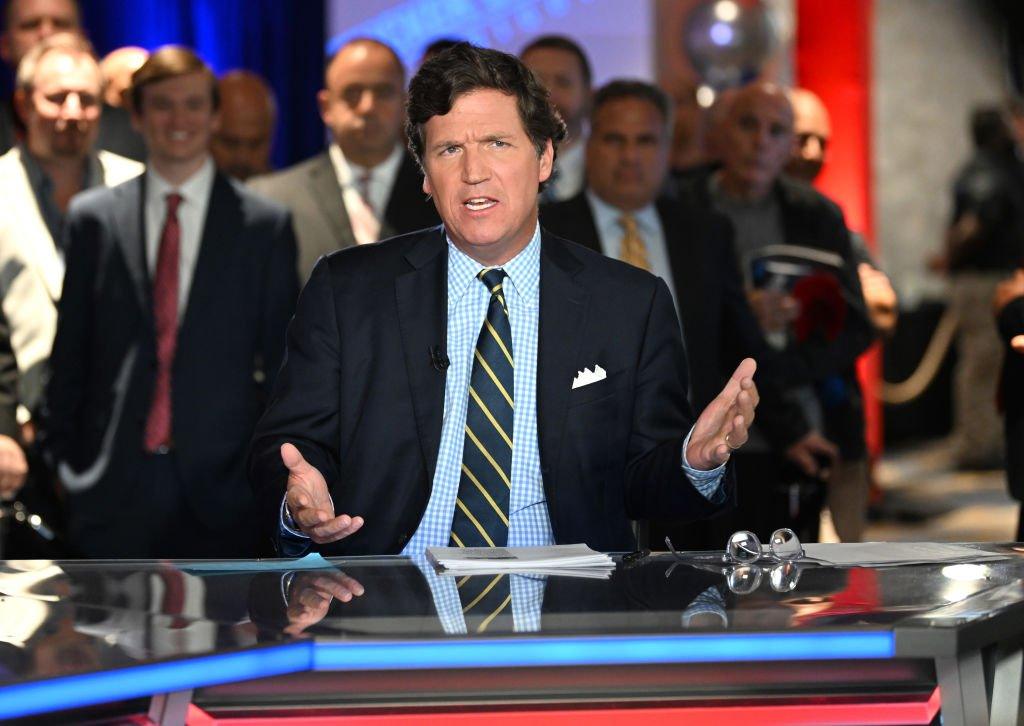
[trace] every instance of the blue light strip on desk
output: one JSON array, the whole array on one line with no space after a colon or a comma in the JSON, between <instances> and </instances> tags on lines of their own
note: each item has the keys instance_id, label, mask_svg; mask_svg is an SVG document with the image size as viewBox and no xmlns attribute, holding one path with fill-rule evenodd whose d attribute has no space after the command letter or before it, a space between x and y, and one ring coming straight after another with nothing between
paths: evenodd
<instances>
[{"instance_id":1,"label":"blue light strip on desk","mask_svg":"<svg viewBox=\"0 0 1024 726\"><path fill-rule=\"evenodd\" d=\"M96 672L0 687L0 720L158 694L176 692L204 686L236 682L310 670L313 644L308 641L273 647L142 665L126 669Z\"/></svg>"},{"instance_id":2,"label":"blue light strip on desk","mask_svg":"<svg viewBox=\"0 0 1024 726\"><path fill-rule=\"evenodd\" d=\"M396 670L495 667L610 665L653 663L679 663L892 658L894 654L894 634L870 631L845 633L733 634L571 637L486 639L458 639L412 642L380 641L306 641L231 653L202 656L0 687L0 720L132 698L313 670Z\"/></svg>"},{"instance_id":3,"label":"blue light strip on desk","mask_svg":"<svg viewBox=\"0 0 1024 726\"><path fill-rule=\"evenodd\" d=\"M392 670L485 667L500 667L719 662L742 661L815 660L889 658L894 656L894 636L887 632L860 632L856 633L833 633L674 635L610 637L517 638L478 640L455 640L420 642L316 642L313 670Z\"/></svg>"}]
</instances>

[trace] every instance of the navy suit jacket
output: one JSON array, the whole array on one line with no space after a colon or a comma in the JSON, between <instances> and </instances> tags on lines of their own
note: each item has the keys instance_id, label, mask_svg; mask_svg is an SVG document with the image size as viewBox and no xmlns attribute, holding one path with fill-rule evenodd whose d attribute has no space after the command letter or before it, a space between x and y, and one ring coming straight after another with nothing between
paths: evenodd
<instances>
[{"instance_id":1,"label":"navy suit jacket","mask_svg":"<svg viewBox=\"0 0 1024 726\"><path fill-rule=\"evenodd\" d=\"M691 379L691 401L696 410L703 409L715 398L743 357L753 357L758 363L757 380L762 401L756 413L762 429L773 445L783 449L805 435L810 429L799 408L784 400L781 383L783 360L767 343L749 306L735 258L732 228L724 217L686 204L672 196L661 196L655 205L663 230L686 343ZM545 227L555 233L574 240L598 252L602 251L593 215L584 192L568 200L541 208L541 220Z\"/></svg>"},{"instance_id":2,"label":"navy suit jacket","mask_svg":"<svg viewBox=\"0 0 1024 726\"><path fill-rule=\"evenodd\" d=\"M251 455L251 477L262 507L261 520L270 538L276 535L287 476L278 447L291 441L327 479L336 512L364 516L366 523L356 534L318 549L331 554L398 554L419 525L430 495L441 436L446 374L433 365L431 351L446 344L447 245L440 226L377 243L343 250L321 260L303 291L289 331L286 358L268 408L258 427ZM554 536L558 543L584 542L601 551L629 550L635 543L630 521L663 512L690 519L709 515L731 499L731 481L713 503L698 493L681 469L682 443L694 420L687 398L687 364L678 321L667 287L657 277L544 232L541 241L537 408L538 439L543 480ZM570 390L578 371L598 363L608 372L606 380Z\"/></svg>"},{"instance_id":3,"label":"navy suit jacket","mask_svg":"<svg viewBox=\"0 0 1024 726\"><path fill-rule=\"evenodd\" d=\"M286 327L297 295L295 244L288 212L218 173L213 184L187 305L180 323L172 376L173 445L191 509L209 528L251 530L253 502L244 467L246 448L281 361ZM70 516L100 523L131 515L123 506L138 481L145 423L155 383L157 360L151 284L146 262L144 221L145 175L115 187L92 190L74 199L66 224L69 247L43 420L43 442L54 464L63 464L62 478L74 480L81 490L71 495Z\"/></svg>"}]
</instances>

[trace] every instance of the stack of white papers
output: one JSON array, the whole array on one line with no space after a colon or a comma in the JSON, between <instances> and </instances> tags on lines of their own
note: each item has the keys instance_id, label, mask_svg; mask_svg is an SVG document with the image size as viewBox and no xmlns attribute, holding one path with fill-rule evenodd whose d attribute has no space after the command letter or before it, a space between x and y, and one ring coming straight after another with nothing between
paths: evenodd
<instances>
[{"instance_id":1,"label":"stack of white papers","mask_svg":"<svg viewBox=\"0 0 1024 726\"><path fill-rule=\"evenodd\" d=\"M510 572L607 578L615 567L614 561L606 554L594 551L584 544L543 547L511 548L490 547L470 548L448 547L427 547L427 556L444 574L465 575Z\"/></svg>"},{"instance_id":2,"label":"stack of white papers","mask_svg":"<svg viewBox=\"0 0 1024 726\"><path fill-rule=\"evenodd\" d=\"M987 552L972 546L948 543L918 542L868 542L844 544L822 543L810 543L804 545L806 559L822 564L837 566L887 566L916 564L978 562L1005 559L1009 555Z\"/></svg>"}]
</instances>

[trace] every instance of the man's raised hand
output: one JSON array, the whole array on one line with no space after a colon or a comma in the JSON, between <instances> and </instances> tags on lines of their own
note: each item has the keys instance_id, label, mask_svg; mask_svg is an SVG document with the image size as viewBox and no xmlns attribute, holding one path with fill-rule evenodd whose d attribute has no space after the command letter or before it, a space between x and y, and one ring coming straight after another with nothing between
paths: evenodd
<instances>
[{"instance_id":1,"label":"man's raised hand","mask_svg":"<svg viewBox=\"0 0 1024 726\"><path fill-rule=\"evenodd\" d=\"M719 395L701 413L693 429L686 453L686 459L691 467L698 470L711 470L725 463L732 452L747 442L748 430L754 419L754 412L759 401L759 395L753 379L757 363L751 358L746 358L739 365Z\"/></svg>"},{"instance_id":2,"label":"man's raised hand","mask_svg":"<svg viewBox=\"0 0 1024 726\"><path fill-rule=\"evenodd\" d=\"M363 526L363 517L342 514L335 516L334 507L326 482L322 474L305 460L294 445L287 443L281 446L282 461L289 471L286 492L288 510L301 532L307 535L314 543L321 544L337 541L352 534Z\"/></svg>"}]
</instances>

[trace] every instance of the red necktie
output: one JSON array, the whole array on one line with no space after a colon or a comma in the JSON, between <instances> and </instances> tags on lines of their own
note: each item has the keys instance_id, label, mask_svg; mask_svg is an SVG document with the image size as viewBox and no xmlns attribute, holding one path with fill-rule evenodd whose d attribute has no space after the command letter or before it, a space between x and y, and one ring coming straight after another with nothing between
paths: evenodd
<instances>
[{"instance_id":1,"label":"red necktie","mask_svg":"<svg viewBox=\"0 0 1024 726\"><path fill-rule=\"evenodd\" d=\"M185 599L185 585L183 572L176 570L164 570L159 573L165 587L161 607L162 615L171 616L169 627L173 629L179 629L185 627L188 623L186 619L181 617L184 611Z\"/></svg>"},{"instance_id":2,"label":"red necktie","mask_svg":"<svg viewBox=\"0 0 1024 726\"><path fill-rule=\"evenodd\" d=\"M161 236L153 285L153 305L157 351L157 373L153 396L145 428L145 450L152 453L170 444L172 427L171 378L176 344L178 321L178 278L180 239L181 233L176 211L183 197L175 192L167 196L167 212Z\"/></svg>"}]
</instances>

